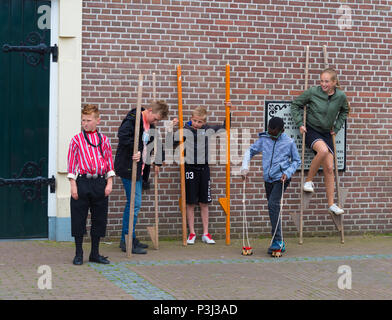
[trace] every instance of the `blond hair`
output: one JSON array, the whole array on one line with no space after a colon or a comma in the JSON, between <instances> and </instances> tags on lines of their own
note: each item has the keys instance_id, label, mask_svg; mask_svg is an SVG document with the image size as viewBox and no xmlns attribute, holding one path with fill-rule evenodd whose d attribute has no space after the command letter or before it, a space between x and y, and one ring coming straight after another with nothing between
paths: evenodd
<instances>
[{"instance_id":1,"label":"blond hair","mask_svg":"<svg viewBox=\"0 0 392 320\"><path fill-rule=\"evenodd\" d=\"M328 73L331 77L331 80L334 81L336 81L336 87L340 89L339 79L338 81L338 79L336 70L332 68L326 68L328 69L324 69L321 74L322 76L324 73Z\"/></svg>"},{"instance_id":2,"label":"blond hair","mask_svg":"<svg viewBox=\"0 0 392 320\"><path fill-rule=\"evenodd\" d=\"M192 116L196 116L204 119L205 121L207 117L207 108L202 106L198 106L200 107L196 107L192 112Z\"/></svg>"},{"instance_id":3,"label":"blond hair","mask_svg":"<svg viewBox=\"0 0 392 320\"><path fill-rule=\"evenodd\" d=\"M331 80L334 81L336 81L336 88L342 90L338 79L336 70L332 68L326 68L328 69L324 69L321 74L322 76L324 73L328 73L331 77ZM348 109L348 113L350 113L350 104L347 98Z\"/></svg>"},{"instance_id":4,"label":"blond hair","mask_svg":"<svg viewBox=\"0 0 392 320\"><path fill-rule=\"evenodd\" d=\"M100 114L98 107L95 105L89 104L87 104L83 106L82 111L82 115L88 115L95 114L93 115L97 118L99 118Z\"/></svg>"},{"instance_id":5,"label":"blond hair","mask_svg":"<svg viewBox=\"0 0 392 320\"><path fill-rule=\"evenodd\" d=\"M152 108L152 113L157 114L161 115L161 119L167 119L168 115L168 107L167 103L163 100L159 100L157 101L153 101L150 105L151 110Z\"/></svg>"}]
</instances>

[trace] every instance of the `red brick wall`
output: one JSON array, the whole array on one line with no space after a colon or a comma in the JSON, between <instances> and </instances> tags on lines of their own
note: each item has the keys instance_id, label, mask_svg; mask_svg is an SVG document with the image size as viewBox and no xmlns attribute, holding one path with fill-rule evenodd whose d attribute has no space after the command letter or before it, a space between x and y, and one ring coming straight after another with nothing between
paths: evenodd
<instances>
[{"instance_id":1,"label":"red brick wall","mask_svg":"<svg viewBox=\"0 0 392 320\"><path fill-rule=\"evenodd\" d=\"M346 204L345 233L392 232L392 173L390 165L392 158L392 84L392 24L391 1L311 1L261 0L257 1L235 0L230 1L118 0L83 0L82 89L83 102L98 103L101 109L103 122L100 129L110 137L115 152L117 144L116 130L129 109L136 106L138 73L145 74L143 98L144 106L152 99L152 72L157 74L157 98L166 100L170 106L170 118L178 117L176 77L176 65L182 64L184 119L189 120L190 110L199 105L207 105L209 112L208 123L221 123L224 118L224 76L226 63L231 64L231 100L236 109L232 115L232 128L250 128L253 143L257 133L264 130L264 101L269 100L290 101L304 90L305 46L310 45L310 86L317 85L323 62L322 46L327 45L330 65L338 70L340 83L351 101L351 112L348 122L347 136L346 171L340 174L342 186L350 190ZM178 205L180 179L178 165L168 165L161 171L159 193L160 237L181 237L181 216ZM251 235L269 235L270 227L261 171L261 157L257 155L251 163L251 174L247 189L247 212ZM304 234L335 234L335 229L326 210L326 196L321 173L315 180L317 194L311 208L304 213ZM218 202L218 198L225 197L225 165L211 165L213 202L210 208L210 232L218 238L225 237L225 215ZM108 237L120 236L123 205L125 201L121 181L117 176L110 202ZM231 194L231 233L233 238L242 237L242 184L238 177L232 175ZM284 208L284 233L295 235L296 230L288 215L288 211L299 212L299 171L285 195ZM154 224L153 190L143 193L143 203L137 230L139 237L147 236L146 226ZM342 29L343 13L338 11L342 4L351 8L352 26L348 29ZM201 221L198 209L196 213L196 230L201 234Z\"/></svg>"}]
</instances>

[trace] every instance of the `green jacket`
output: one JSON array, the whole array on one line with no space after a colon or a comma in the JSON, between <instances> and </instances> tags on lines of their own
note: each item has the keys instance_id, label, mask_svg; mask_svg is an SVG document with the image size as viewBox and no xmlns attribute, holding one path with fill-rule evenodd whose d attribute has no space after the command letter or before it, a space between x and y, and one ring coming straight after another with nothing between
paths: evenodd
<instances>
[{"instance_id":1,"label":"green jacket","mask_svg":"<svg viewBox=\"0 0 392 320\"><path fill-rule=\"evenodd\" d=\"M315 86L305 91L292 102L291 107L291 112L294 122L299 126L297 127L303 126L303 114L298 110L307 104L306 124L320 132L330 132L331 128L336 134L341 128L348 115L349 110L348 105L347 98L344 92L337 88L336 89L330 100L328 100L328 95L322 90L321 86Z\"/></svg>"}]
</instances>

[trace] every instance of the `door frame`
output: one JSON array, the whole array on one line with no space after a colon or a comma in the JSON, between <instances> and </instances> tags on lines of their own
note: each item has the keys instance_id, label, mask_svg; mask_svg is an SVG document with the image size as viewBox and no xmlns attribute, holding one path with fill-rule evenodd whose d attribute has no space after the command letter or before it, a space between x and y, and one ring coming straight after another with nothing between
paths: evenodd
<instances>
[{"instance_id":1,"label":"door frame","mask_svg":"<svg viewBox=\"0 0 392 320\"><path fill-rule=\"evenodd\" d=\"M71 234L70 201L70 188L67 176L67 158L68 148L71 138L80 131L81 94L82 50L81 46L82 40L82 0L51 0L51 46L58 44L58 62L51 62L50 69L49 108L49 144L48 175L56 177L56 194L48 193L48 234L49 240L62 241L73 241Z\"/></svg>"},{"instance_id":2,"label":"door frame","mask_svg":"<svg viewBox=\"0 0 392 320\"><path fill-rule=\"evenodd\" d=\"M48 177L53 176L57 177L57 133L58 125L57 127L58 91L58 62L53 62L50 58L50 73L49 96L49 120L48 163ZM50 45L53 46L58 43L58 24L59 20L58 9L58 0L51 0L51 34ZM57 217L56 198L56 193L51 193L48 189L48 217L49 221L48 225L49 231L48 229L49 238L51 238L51 217Z\"/></svg>"}]
</instances>

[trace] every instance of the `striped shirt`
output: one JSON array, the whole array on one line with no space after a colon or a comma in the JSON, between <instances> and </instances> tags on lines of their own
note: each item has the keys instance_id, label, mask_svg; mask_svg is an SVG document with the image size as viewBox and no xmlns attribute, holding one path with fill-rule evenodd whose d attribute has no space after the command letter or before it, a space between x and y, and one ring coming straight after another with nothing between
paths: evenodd
<instances>
[{"instance_id":1,"label":"striped shirt","mask_svg":"<svg viewBox=\"0 0 392 320\"><path fill-rule=\"evenodd\" d=\"M67 177L76 180L78 174L86 174L88 173L93 174L106 175L106 179L112 176L115 176L112 158L112 149L108 138L104 134L99 134L101 138L101 146L99 146L100 139L96 130L92 132L86 132L88 139L92 145L89 144L82 132L74 136L70 142L68 154L68 173Z\"/></svg>"}]
</instances>

